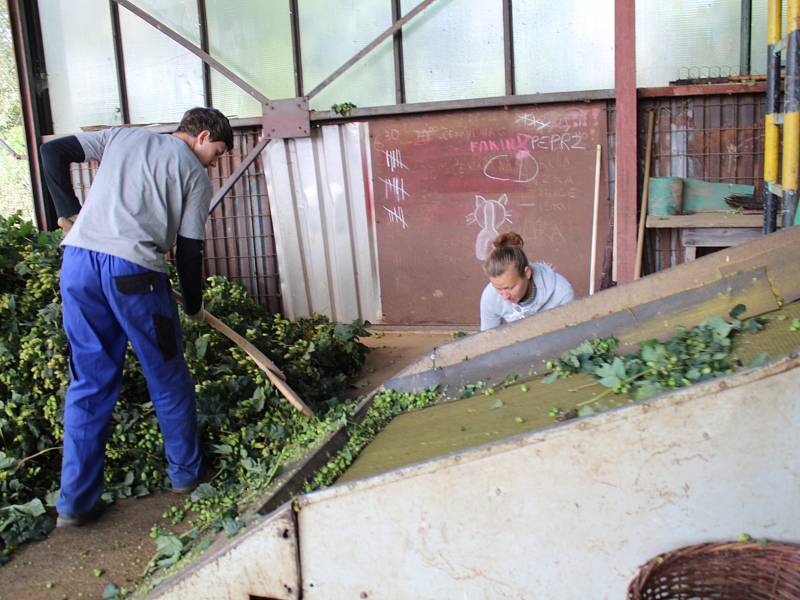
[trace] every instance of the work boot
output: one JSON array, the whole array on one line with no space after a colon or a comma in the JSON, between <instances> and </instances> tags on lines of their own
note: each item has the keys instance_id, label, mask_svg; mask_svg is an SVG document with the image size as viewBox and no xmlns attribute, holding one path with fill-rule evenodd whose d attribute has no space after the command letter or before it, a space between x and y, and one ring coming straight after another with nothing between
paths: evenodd
<instances>
[{"instance_id":1,"label":"work boot","mask_svg":"<svg viewBox=\"0 0 800 600\"><path fill-rule=\"evenodd\" d=\"M196 489L198 485L211 481L215 475L214 469L209 463L205 463L199 477L191 484L184 486L172 486L170 491L174 494L179 495L189 495Z\"/></svg>"},{"instance_id":2,"label":"work boot","mask_svg":"<svg viewBox=\"0 0 800 600\"><path fill-rule=\"evenodd\" d=\"M95 521L104 513L107 505L103 501L98 501L92 509L84 513L60 513L57 518L56 527L61 528L80 527Z\"/></svg>"}]
</instances>

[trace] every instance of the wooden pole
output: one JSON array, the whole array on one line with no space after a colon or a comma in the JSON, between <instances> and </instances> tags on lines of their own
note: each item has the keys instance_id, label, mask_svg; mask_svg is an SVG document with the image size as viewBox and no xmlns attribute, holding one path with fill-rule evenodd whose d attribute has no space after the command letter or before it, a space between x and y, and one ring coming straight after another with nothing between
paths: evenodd
<instances>
[{"instance_id":1,"label":"wooden pole","mask_svg":"<svg viewBox=\"0 0 800 600\"><path fill-rule=\"evenodd\" d=\"M646 153L644 167L644 176L637 241L634 279L639 279L641 276L646 221L648 209L649 180L650 176L650 167L654 129L654 124L655 112L651 109L648 113L648 123Z\"/></svg>"},{"instance_id":2,"label":"wooden pole","mask_svg":"<svg viewBox=\"0 0 800 600\"><path fill-rule=\"evenodd\" d=\"M304 414L310 417L314 417L314 413L291 388L285 381L285 375L276 365L250 342L209 312L204 310L204 320L213 328L225 336L243 350L267 376L273 384L292 405ZM180 301L182 296L175 291L176 298Z\"/></svg>"},{"instance_id":3,"label":"wooden pole","mask_svg":"<svg viewBox=\"0 0 800 600\"><path fill-rule=\"evenodd\" d=\"M251 343L206 310L204 312L204 320L212 327L227 337L248 354L255 363L267 376L273 384L292 405L303 413L310 417L314 416L313 412L288 385L285 381L285 377L281 370Z\"/></svg>"},{"instance_id":4,"label":"wooden pole","mask_svg":"<svg viewBox=\"0 0 800 600\"><path fill-rule=\"evenodd\" d=\"M612 281L616 284L618 281L617 265L618 267L618 223L617 184L617 170L615 165L614 176L615 174L614 187L613 210L613 229L612 252Z\"/></svg>"},{"instance_id":5,"label":"wooden pole","mask_svg":"<svg viewBox=\"0 0 800 600\"><path fill-rule=\"evenodd\" d=\"M599 143L596 148L595 182L594 189L593 210L590 261L589 295L593 295L595 290L596 264L596 256L597 236L600 187L601 153L602 148Z\"/></svg>"}]
</instances>

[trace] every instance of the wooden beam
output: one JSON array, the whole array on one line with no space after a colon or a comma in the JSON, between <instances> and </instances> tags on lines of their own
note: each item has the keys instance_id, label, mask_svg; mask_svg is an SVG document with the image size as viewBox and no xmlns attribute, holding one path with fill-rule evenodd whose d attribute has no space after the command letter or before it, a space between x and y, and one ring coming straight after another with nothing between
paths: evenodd
<instances>
[{"instance_id":1,"label":"wooden beam","mask_svg":"<svg viewBox=\"0 0 800 600\"><path fill-rule=\"evenodd\" d=\"M639 98L673 97L678 96L683 97L688 96L727 95L749 93L764 93L766 89L766 82L762 81L754 83L739 82L735 83L682 85L661 87L641 88L638 92Z\"/></svg>"},{"instance_id":2,"label":"wooden beam","mask_svg":"<svg viewBox=\"0 0 800 600\"><path fill-rule=\"evenodd\" d=\"M663 216L651 215L647 216L647 228L744 228L761 227L763 220L763 213L745 214L735 214L720 212L710 212L681 215Z\"/></svg>"},{"instance_id":3,"label":"wooden beam","mask_svg":"<svg viewBox=\"0 0 800 600\"><path fill-rule=\"evenodd\" d=\"M637 233L638 160L637 153L637 99L636 76L635 0L615 0L615 91L616 101L615 116L616 150L616 194L617 254L614 258L617 265L617 280L622 283L632 281L634 277Z\"/></svg>"}]
</instances>

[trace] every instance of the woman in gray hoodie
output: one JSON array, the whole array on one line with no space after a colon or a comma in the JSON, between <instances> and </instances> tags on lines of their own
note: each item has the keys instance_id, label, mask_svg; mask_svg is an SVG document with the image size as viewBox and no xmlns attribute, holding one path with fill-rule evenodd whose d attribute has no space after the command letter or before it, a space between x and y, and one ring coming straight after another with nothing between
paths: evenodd
<instances>
[{"instance_id":1,"label":"woman in gray hoodie","mask_svg":"<svg viewBox=\"0 0 800 600\"><path fill-rule=\"evenodd\" d=\"M574 299L574 291L568 279L556 272L549 264L529 262L523 250L523 240L517 233L509 232L499 236L493 241L494 248L484 263L484 269L490 281L480 297L481 331L498 326L503 322L507 323L525 318L541 311L559 306Z\"/></svg>"}]
</instances>

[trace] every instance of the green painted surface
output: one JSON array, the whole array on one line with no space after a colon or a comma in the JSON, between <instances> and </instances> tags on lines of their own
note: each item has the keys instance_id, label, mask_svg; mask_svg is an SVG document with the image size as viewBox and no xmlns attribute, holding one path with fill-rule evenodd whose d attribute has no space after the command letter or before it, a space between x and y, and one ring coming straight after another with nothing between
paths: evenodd
<instances>
[{"instance_id":1,"label":"green painted surface","mask_svg":"<svg viewBox=\"0 0 800 600\"><path fill-rule=\"evenodd\" d=\"M648 195L648 214L661 216L701 212L730 211L731 207L724 201L725 197L734 194L746 196L752 196L754 192L754 187L750 185L710 182L698 179L673 177L654 177L649 180Z\"/></svg>"},{"instance_id":2,"label":"green painted surface","mask_svg":"<svg viewBox=\"0 0 800 600\"><path fill-rule=\"evenodd\" d=\"M525 382L528 392L522 392L522 384L513 385L488 396L478 395L462 400L457 400L398 416L377 436L339 480L343 482L390 470L526 432L541 429L556 423L556 419L548 414L549 409L555 406L566 412L607 389L595 383L589 375L578 374L548 385L541 384L541 376ZM743 334L737 339L733 354L746 364L762 352L766 352L773 359L800 348L800 332L788 331L793 319L800 318L800 301L795 303L765 316L767 322L763 331L753 334ZM630 402L630 397L609 395L602 401L608 406L620 406Z\"/></svg>"}]
</instances>

